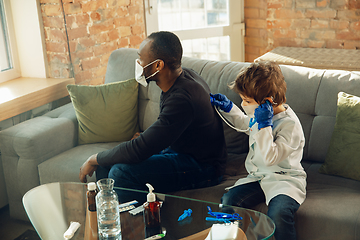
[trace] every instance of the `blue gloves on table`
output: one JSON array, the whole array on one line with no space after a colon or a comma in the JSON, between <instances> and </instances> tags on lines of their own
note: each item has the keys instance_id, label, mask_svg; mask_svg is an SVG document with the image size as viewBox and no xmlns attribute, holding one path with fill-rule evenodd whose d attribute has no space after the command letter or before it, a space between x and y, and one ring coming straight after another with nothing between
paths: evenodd
<instances>
[{"instance_id":1,"label":"blue gloves on table","mask_svg":"<svg viewBox=\"0 0 360 240\"><path fill-rule=\"evenodd\" d=\"M210 100L212 105L215 106L219 107L222 111L229 113L233 106L233 103L224 95L219 93L217 94L211 94L210 92Z\"/></svg>"},{"instance_id":2,"label":"blue gloves on table","mask_svg":"<svg viewBox=\"0 0 360 240\"><path fill-rule=\"evenodd\" d=\"M254 114L256 121L257 123L258 121L258 129L264 128L270 126L272 127L273 125L272 119L273 117L273 108L271 103L269 102L271 101L266 100L265 103L261 104L257 109L256 107Z\"/></svg>"}]
</instances>

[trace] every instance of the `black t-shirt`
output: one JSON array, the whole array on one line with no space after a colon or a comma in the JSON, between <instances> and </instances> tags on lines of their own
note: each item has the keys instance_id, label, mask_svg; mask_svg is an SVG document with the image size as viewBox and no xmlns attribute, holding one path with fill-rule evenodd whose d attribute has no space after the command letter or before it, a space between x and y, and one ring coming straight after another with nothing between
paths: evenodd
<instances>
[{"instance_id":1,"label":"black t-shirt","mask_svg":"<svg viewBox=\"0 0 360 240\"><path fill-rule=\"evenodd\" d=\"M187 154L191 156L200 163L207 163L216 167L219 175L223 174L225 167L227 155L223 129L221 120L211 105L209 96L210 90L206 82L194 71L183 67L183 71L169 90L161 93L160 104L160 113L158 119L137 138L130 141L124 142L111 149L99 153L97 157L98 163L103 166L107 166L119 163L135 163L143 161L153 155L158 153L168 147L177 152Z\"/></svg>"}]
</instances>

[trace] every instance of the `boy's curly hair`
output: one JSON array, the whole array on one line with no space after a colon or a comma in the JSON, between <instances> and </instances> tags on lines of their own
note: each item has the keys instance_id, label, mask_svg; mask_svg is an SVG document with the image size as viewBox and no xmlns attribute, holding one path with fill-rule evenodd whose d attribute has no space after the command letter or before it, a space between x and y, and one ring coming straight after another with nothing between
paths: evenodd
<instances>
[{"instance_id":1,"label":"boy's curly hair","mask_svg":"<svg viewBox=\"0 0 360 240\"><path fill-rule=\"evenodd\" d=\"M274 106L282 105L281 104L286 102L286 83L284 77L278 64L268 61L259 62L253 63L250 66L243 69L240 72L237 76L234 82L230 83L229 87L239 94L252 98L259 104L263 104L265 97L273 97Z\"/></svg>"}]
</instances>

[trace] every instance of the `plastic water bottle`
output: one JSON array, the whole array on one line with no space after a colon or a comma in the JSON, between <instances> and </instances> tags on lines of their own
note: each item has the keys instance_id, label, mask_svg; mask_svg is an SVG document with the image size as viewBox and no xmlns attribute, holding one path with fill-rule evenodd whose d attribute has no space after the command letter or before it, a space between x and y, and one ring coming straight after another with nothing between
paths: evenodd
<instances>
[{"instance_id":1,"label":"plastic water bottle","mask_svg":"<svg viewBox=\"0 0 360 240\"><path fill-rule=\"evenodd\" d=\"M113 189L114 184L114 180L110 178L106 178L98 181L97 182L98 187L100 191L96 196L97 217L98 223L98 232L99 240L107 239L108 240L121 240L121 231L120 220L118 196Z\"/></svg>"}]
</instances>

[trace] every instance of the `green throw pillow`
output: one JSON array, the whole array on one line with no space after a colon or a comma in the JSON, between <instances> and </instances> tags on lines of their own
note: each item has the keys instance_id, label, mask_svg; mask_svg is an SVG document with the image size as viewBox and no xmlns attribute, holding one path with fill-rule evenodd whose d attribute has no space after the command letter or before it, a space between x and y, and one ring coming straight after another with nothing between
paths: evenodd
<instances>
[{"instance_id":1,"label":"green throw pillow","mask_svg":"<svg viewBox=\"0 0 360 240\"><path fill-rule=\"evenodd\" d=\"M79 144L120 141L125 141L130 140L135 133L139 131L138 120L138 84L134 78L129 80L101 85L96 86L74 85L67 85L67 89L70 95L76 114L79 125L79 131L78 138Z\"/></svg>"},{"instance_id":2,"label":"green throw pillow","mask_svg":"<svg viewBox=\"0 0 360 240\"><path fill-rule=\"evenodd\" d=\"M336 121L328 152L324 163L318 171L321 173L336 175L360 181L360 160L359 156L360 150L360 97L354 96L343 92L339 92L338 97Z\"/></svg>"}]
</instances>

